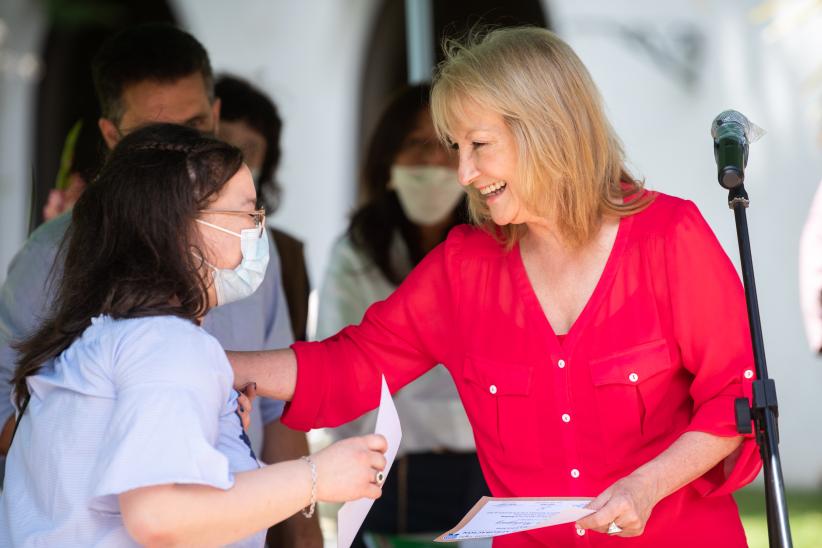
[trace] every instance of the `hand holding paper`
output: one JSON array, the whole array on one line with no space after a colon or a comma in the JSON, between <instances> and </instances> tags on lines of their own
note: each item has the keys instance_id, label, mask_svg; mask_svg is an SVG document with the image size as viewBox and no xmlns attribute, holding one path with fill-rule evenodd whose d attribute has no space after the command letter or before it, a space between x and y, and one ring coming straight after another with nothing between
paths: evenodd
<instances>
[{"instance_id":1,"label":"hand holding paper","mask_svg":"<svg viewBox=\"0 0 822 548\"><path fill-rule=\"evenodd\" d=\"M383 376L380 404L376 424L375 433L383 435L388 443L388 448L385 454L386 466L383 473L387 477L397 453L402 436L399 418L385 379ZM364 498L347 503L339 510L337 518L338 524L338 535L337 544L338 548L349 548L374 502L370 499Z\"/></svg>"}]
</instances>

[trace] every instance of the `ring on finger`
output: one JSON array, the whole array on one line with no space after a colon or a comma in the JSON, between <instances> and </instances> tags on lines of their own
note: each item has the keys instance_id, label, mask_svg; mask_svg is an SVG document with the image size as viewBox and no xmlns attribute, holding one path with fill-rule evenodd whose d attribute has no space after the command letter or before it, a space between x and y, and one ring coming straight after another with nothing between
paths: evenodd
<instances>
[{"instance_id":1,"label":"ring on finger","mask_svg":"<svg viewBox=\"0 0 822 548\"><path fill-rule=\"evenodd\" d=\"M377 471L375 475L375 482L376 484L381 486L384 482L385 481L385 477L384 472L380 471Z\"/></svg>"},{"instance_id":2,"label":"ring on finger","mask_svg":"<svg viewBox=\"0 0 822 548\"><path fill-rule=\"evenodd\" d=\"M607 532L610 535L615 535L622 532L622 527L618 526L613 520L609 525Z\"/></svg>"}]
</instances>

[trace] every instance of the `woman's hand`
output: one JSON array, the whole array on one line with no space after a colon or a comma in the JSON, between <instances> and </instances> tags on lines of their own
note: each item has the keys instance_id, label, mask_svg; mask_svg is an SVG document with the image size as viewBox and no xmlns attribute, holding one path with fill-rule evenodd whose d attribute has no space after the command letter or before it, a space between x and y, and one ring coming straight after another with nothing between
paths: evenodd
<instances>
[{"instance_id":1,"label":"woman's hand","mask_svg":"<svg viewBox=\"0 0 822 548\"><path fill-rule=\"evenodd\" d=\"M615 535L623 537L632 537L641 535L653 508L659 500L655 483L645 476L634 473L619 480L613 484L586 506L597 511L577 522L577 528L588 529L607 534L611 522L623 530Z\"/></svg>"},{"instance_id":2,"label":"woman's hand","mask_svg":"<svg viewBox=\"0 0 822 548\"><path fill-rule=\"evenodd\" d=\"M291 348L277 350L240 352L229 351L226 353L234 372L234 387L239 390L248 384L254 382L258 394L275 400L290 401L293 397L296 386L297 365L296 356Z\"/></svg>"},{"instance_id":3,"label":"woman's hand","mask_svg":"<svg viewBox=\"0 0 822 548\"><path fill-rule=\"evenodd\" d=\"M239 390L239 394L237 400L237 411L242 423L243 429L247 431L251 424L252 404L256 396L256 387L255 383L248 383Z\"/></svg>"},{"instance_id":4,"label":"woman's hand","mask_svg":"<svg viewBox=\"0 0 822 548\"><path fill-rule=\"evenodd\" d=\"M365 497L375 499L381 495L381 483L377 484L377 473L385 470L386 462L384 454L387 449L387 441L382 435L371 435L351 438L339 441L319 452L312 457L316 464L318 477L317 484L318 491L317 499L328 502L343 502Z\"/></svg>"},{"instance_id":5,"label":"woman's hand","mask_svg":"<svg viewBox=\"0 0 822 548\"><path fill-rule=\"evenodd\" d=\"M617 535L625 537L638 536L642 533L653 508L660 500L701 476L735 451L743 441L741 436L724 437L697 431L690 431L684 433L657 457L636 469L632 474L617 481L590 503L587 508L594 508L596 512L577 522L577 527L606 533L612 521L624 531Z\"/></svg>"}]
</instances>

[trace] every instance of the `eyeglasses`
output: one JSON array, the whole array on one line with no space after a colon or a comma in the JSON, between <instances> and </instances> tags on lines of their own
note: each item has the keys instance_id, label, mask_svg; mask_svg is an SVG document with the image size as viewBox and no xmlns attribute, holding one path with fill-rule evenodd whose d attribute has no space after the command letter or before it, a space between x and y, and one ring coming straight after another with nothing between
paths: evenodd
<instances>
[{"instance_id":1,"label":"eyeglasses","mask_svg":"<svg viewBox=\"0 0 822 548\"><path fill-rule=\"evenodd\" d=\"M258 236L262 235L265 225L265 220L266 214L265 209L262 208L252 211L224 210L225 209L206 209L198 211L201 213L216 214L220 214L250 217L254 223L254 228L258 229Z\"/></svg>"}]
</instances>

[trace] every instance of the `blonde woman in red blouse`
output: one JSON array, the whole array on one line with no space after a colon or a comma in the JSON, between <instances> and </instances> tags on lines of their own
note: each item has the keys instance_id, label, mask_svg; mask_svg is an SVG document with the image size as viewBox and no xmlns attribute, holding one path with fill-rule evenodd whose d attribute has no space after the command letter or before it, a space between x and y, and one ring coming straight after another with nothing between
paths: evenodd
<instances>
[{"instance_id":1,"label":"blonde woman in red blouse","mask_svg":"<svg viewBox=\"0 0 822 548\"><path fill-rule=\"evenodd\" d=\"M435 79L431 106L437 132L459 155L459 181L468 191L474 226L459 226L419 264L391 297L370 307L362 323L319 343L297 343L289 350L233 356L238 385L256 380L259 394L290 401L282 421L299 430L344 423L377 406L381 372L395 391L441 362L454 378L475 434L478 453L488 485L495 496L593 496L595 513L576 523L496 538L494 546L746 546L745 536L731 492L754 479L761 465L754 439L736 434L733 399L750 393L753 367L744 296L734 268L693 203L647 190L626 171L622 149L602 110L601 100L588 72L570 48L550 31L532 28L496 30L467 45L451 44Z\"/></svg>"}]
</instances>

